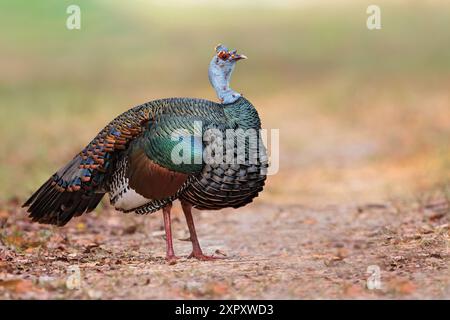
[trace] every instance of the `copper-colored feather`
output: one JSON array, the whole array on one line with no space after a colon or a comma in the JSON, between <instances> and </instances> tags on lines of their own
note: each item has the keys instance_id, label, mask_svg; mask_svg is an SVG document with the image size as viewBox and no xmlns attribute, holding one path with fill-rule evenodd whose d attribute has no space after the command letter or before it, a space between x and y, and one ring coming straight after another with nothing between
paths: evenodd
<instances>
[{"instance_id":1,"label":"copper-colored feather","mask_svg":"<svg viewBox=\"0 0 450 320\"><path fill-rule=\"evenodd\" d=\"M160 200L174 195L188 178L187 174L172 171L161 166L149 159L143 150L136 150L130 157L130 164L128 174L130 187L143 196L149 199Z\"/></svg>"}]
</instances>

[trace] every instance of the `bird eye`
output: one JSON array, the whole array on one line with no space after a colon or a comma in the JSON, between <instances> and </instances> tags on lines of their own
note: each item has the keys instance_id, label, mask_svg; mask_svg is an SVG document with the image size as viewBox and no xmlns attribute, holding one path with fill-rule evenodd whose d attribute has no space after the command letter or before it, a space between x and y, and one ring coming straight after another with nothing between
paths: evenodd
<instances>
[{"instance_id":1,"label":"bird eye","mask_svg":"<svg viewBox=\"0 0 450 320\"><path fill-rule=\"evenodd\" d=\"M228 52L224 51L220 51L218 54L218 57L223 60L227 60L230 55Z\"/></svg>"}]
</instances>

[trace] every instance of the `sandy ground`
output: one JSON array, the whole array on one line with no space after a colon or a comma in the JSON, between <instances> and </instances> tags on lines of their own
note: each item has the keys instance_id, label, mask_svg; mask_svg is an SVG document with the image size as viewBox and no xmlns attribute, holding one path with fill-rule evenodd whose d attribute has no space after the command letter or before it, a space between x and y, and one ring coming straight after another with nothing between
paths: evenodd
<instances>
[{"instance_id":1,"label":"sandy ground","mask_svg":"<svg viewBox=\"0 0 450 320\"><path fill-rule=\"evenodd\" d=\"M331 206L325 207L283 206L258 202L245 208L215 212L196 212L195 217L200 240L206 253L227 256L223 260L207 262L186 259L191 247L189 241L175 240L175 252L183 258L172 266L164 262L165 244L161 213L148 216L125 215L106 208L76 219L63 228L30 223L21 209L13 206L0 211L2 228L0 247L0 299L32 298L131 299L217 299L329 299L357 298L382 299L450 298L449 247L449 208L446 202L431 203L423 207L393 203L368 204L359 207ZM188 232L179 206L175 206L173 227L175 239L187 239ZM367 279L375 287L370 290L367 286Z\"/></svg>"}]
</instances>

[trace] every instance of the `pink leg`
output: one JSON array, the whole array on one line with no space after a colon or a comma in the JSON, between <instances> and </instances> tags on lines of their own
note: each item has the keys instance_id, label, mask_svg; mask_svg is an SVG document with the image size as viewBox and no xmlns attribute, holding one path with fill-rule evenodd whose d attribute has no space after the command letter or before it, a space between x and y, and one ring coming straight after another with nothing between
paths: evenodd
<instances>
[{"instance_id":1,"label":"pink leg","mask_svg":"<svg viewBox=\"0 0 450 320\"><path fill-rule=\"evenodd\" d=\"M171 212L172 204L167 204L163 209L164 224L166 237L166 246L167 250L166 253L166 261L170 264L175 263L178 258L174 253L172 237L171 224L171 218L170 216Z\"/></svg>"},{"instance_id":2,"label":"pink leg","mask_svg":"<svg viewBox=\"0 0 450 320\"><path fill-rule=\"evenodd\" d=\"M204 255L200 246L197 236L191 210L193 206L189 203L182 201L181 203L188 227L189 228L190 236L193 248L192 253L187 258L195 258L199 260L205 261L219 259L223 259L223 257L210 256Z\"/></svg>"}]
</instances>

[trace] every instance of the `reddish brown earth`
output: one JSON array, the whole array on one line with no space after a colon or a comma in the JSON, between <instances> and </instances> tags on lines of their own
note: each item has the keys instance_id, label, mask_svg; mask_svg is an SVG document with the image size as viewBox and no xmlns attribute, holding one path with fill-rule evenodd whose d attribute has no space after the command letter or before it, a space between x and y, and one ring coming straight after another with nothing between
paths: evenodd
<instances>
[{"instance_id":1,"label":"reddish brown earth","mask_svg":"<svg viewBox=\"0 0 450 320\"><path fill-rule=\"evenodd\" d=\"M196 212L195 216L199 237L205 252L209 254L226 255L227 259L211 262L203 262L185 259L190 251L190 242L175 240L175 252L184 258L174 265L167 265L164 260L165 244L161 213L148 216L124 215L107 208L71 221L65 228L59 228L31 223L22 210L12 204L4 205L0 213L1 232L0 253L0 299L18 299L77 298L86 299L195 299L199 298L264 299L325 299L359 298L382 299L450 298L449 250L449 209L446 200L425 205L406 205L402 203L369 204L359 207L347 206L308 207L296 205L282 206L260 202L238 210L226 210L219 212ZM176 239L187 239L188 231L179 207L174 206L174 235ZM366 269L372 265L379 266L381 288L369 290L366 285L369 274ZM69 282L80 288L69 289L66 283L71 269L79 267L81 281Z\"/></svg>"}]
</instances>

